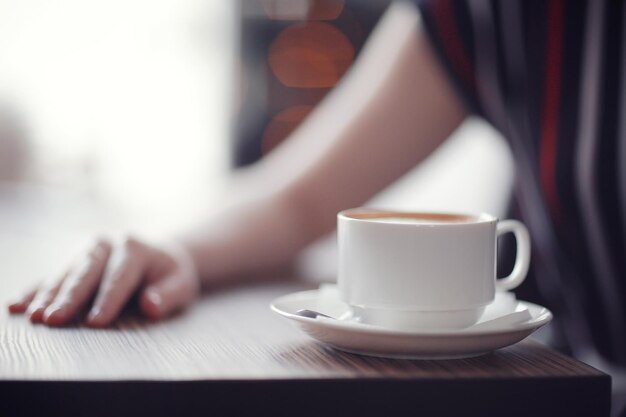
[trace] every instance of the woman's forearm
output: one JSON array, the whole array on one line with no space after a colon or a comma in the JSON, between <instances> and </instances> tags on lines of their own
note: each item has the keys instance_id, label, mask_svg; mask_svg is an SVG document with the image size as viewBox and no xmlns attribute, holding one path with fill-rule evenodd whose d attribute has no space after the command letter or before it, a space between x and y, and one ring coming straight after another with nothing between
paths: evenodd
<instances>
[{"instance_id":1,"label":"woman's forearm","mask_svg":"<svg viewBox=\"0 0 626 417\"><path fill-rule=\"evenodd\" d=\"M307 234L301 230L300 220L294 215L295 211L281 195L275 194L226 209L206 224L196 230L186 234L182 239L183 245L187 248L195 262L200 277L205 287L219 286L232 282L240 282L247 279L252 279L266 272L273 272L286 266L309 241Z\"/></svg>"}]
</instances>

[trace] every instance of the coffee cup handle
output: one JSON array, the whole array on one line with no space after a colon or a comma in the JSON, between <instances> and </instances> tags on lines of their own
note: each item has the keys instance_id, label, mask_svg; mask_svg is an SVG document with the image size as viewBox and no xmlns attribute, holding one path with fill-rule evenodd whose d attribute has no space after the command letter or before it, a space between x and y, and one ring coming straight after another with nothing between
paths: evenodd
<instances>
[{"instance_id":1,"label":"coffee cup handle","mask_svg":"<svg viewBox=\"0 0 626 417\"><path fill-rule=\"evenodd\" d=\"M516 244L517 248L515 264L510 275L506 277L496 280L496 289L505 291L513 289L517 287L523 282L526 277L529 267L531 251L530 248L530 237L527 229L524 224L516 220L503 220L498 222L497 227L497 237L507 233L512 232L516 239Z\"/></svg>"}]
</instances>

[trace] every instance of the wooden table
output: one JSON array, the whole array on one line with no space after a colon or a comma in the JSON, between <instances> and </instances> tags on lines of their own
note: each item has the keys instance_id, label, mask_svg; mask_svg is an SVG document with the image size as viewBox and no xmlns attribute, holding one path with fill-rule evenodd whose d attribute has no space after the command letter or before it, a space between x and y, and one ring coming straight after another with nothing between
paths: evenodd
<instances>
[{"instance_id":1,"label":"wooden table","mask_svg":"<svg viewBox=\"0 0 626 417\"><path fill-rule=\"evenodd\" d=\"M129 313L113 329L95 330L78 326L54 329L30 324L23 316L10 316L2 306L0 310L0 416L47 415L132 416L185 415L278 415L301 416L347 415L508 416L607 416L610 408L610 377L591 367L529 340L481 357L463 360L431 361L394 360L366 357L339 352L311 340L288 322L272 313L267 306L275 297L311 286L304 283L292 282L245 287L209 294L189 309L168 321L151 323ZM0 200L0 303L4 304L11 291L23 286L25 276L43 272L60 244L36 234L14 229L16 221L8 221Z\"/></svg>"}]
</instances>

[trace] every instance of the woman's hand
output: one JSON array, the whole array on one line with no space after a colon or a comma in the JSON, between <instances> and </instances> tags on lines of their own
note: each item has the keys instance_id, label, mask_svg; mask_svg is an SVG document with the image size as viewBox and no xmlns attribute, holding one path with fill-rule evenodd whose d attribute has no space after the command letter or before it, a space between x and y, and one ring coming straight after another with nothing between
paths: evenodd
<instances>
[{"instance_id":1,"label":"woman's hand","mask_svg":"<svg viewBox=\"0 0 626 417\"><path fill-rule=\"evenodd\" d=\"M147 316L154 319L160 319L186 306L200 293L200 282L193 262L190 256L180 247L158 247L147 244L134 238L127 238L115 243L107 240L99 240L79 262L56 280L31 291L8 306L11 313L26 313L32 322L40 322L52 326L63 325L75 319L89 308L86 318L86 324L93 327L102 327L110 325L118 316L134 294L138 295L140 311Z\"/></svg>"}]
</instances>

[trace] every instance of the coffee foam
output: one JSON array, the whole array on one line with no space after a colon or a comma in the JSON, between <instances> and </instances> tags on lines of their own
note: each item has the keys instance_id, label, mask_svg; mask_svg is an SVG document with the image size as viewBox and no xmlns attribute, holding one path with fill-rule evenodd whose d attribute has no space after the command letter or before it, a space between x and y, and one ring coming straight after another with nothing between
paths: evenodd
<instances>
[{"instance_id":1,"label":"coffee foam","mask_svg":"<svg viewBox=\"0 0 626 417\"><path fill-rule=\"evenodd\" d=\"M464 223L474 223L479 222L484 219L480 216L443 213L421 213L399 212L392 212L371 210L373 211L362 211L346 212L345 215L350 218L386 223L409 224L441 224Z\"/></svg>"},{"instance_id":2,"label":"coffee foam","mask_svg":"<svg viewBox=\"0 0 626 417\"><path fill-rule=\"evenodd\" d=\"M461 223L458 221L452 221L432 219L410 218L385 217L383 218L371 218L367 220L369 220L381 223L407 224L438 224Z\"/></svg>"}]
</instances>

